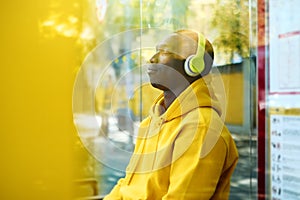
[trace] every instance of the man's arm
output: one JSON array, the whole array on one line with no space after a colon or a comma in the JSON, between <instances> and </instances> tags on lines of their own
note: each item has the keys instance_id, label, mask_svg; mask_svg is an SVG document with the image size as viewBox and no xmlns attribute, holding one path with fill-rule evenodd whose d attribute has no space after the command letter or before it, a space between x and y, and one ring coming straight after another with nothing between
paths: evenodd
<instances>
[{"instance_id":1,"label":"man's arm","mask_svg":"<svg viewBox=\"0 0 300 200\"><path fill-rule=\"evenodd\" d=\"M218 185L220 177L221 177L227 153L227 147L222 138L219 138L212 149L204 158L200 158L201 151L203 143L203 139L207 131L207 127L199 127L195 129L191 126L190 128L185 128L176 140L174 146L173 157L178 157L179 158L172 163L170 174L170 183L168 193L163 198L164 200L171 199L180 199L189 200L193 199L208 200L213 196ZM187 140L190 140L190 137L195 137L189 147L185 147ZM224 194L224 199L228 199L229 190L225 189ZM183 154L182 149L187 149ZM228 183L222 183L224 184L230 184L228 179Z\"/></svg>"}]
</instances>

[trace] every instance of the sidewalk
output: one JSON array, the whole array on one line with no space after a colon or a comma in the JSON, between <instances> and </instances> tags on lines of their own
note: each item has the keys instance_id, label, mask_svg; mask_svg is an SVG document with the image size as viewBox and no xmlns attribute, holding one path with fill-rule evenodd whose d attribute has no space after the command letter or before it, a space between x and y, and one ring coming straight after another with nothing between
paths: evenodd
<instances>
[{"instance_id":1,"label":"sidewalk","mask_svg":"<svg viewBox=\"0 0 300 200\"><path fill-rule=\"evenodd\" d=\"M239 160L231 181L230 200L252 200L256 199L257 189L257 144L255 138L250 139L250 136L240 136L234 133L232 134L235 139L239 154Z\"/></svg>"}]
</instances>

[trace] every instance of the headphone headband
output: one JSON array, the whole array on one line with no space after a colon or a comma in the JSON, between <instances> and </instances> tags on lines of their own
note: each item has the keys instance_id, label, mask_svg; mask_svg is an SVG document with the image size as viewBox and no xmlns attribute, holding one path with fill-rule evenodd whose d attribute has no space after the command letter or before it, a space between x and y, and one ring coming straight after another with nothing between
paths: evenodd
<instances>
[{"instance_id":1,"label":"headphone headband","mask_svg":"<svg viewBox=\"0 0 300 200\"><path fill-rule=\"evenodd\" d=\"M194 77L197 76L202 73L205 68L204 57L206 40L202 33L197 33L198 35L198 42L197 51L195 55L192 55L187 58L184 64L184 68L186 73L190 76Z\"/></svg>"}]
</instances>

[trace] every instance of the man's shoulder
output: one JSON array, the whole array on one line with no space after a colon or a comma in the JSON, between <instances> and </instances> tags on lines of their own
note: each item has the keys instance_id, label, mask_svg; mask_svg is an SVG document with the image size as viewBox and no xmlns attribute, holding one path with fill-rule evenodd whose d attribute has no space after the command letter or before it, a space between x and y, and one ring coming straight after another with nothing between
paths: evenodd
<instances>
[{"instance_id":1,"label":"man's shoulder","mask_svg":"<svg viewBox=\"0 0 300 200\"><path fill-rule=\"evenodd\" d=\"M213 121L219 121L220 119L220 118L217 112L211 107L199 107L194 109L182 116L183 120L199 124L199 125L203 124L202 125L210 124Z\"/></svg>"}]
</instances>

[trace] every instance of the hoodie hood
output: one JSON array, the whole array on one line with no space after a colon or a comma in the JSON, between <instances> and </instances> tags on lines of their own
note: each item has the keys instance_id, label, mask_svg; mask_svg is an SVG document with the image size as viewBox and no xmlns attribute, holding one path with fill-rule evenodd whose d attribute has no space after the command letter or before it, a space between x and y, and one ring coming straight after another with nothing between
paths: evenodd
<instances>
[{"instance_id":1,"label":"hoodie hood","mask_svg":"<svg viewBox=\"0 0 300 200\"><path fill-rule=\"evenodd\" d=\"M165 121L169 121L175 118L180 117L184 115L194 109L201 107L210 107L217 111L220 117L222 114L221 105L217 98L213 88L212 81L212 75L208 75L195 81L180 94L172 103L163 115L161 109L164 102L164 95L162 94L158 97L154 103L150 112L150 115L159 116L163 117Z\"/></svg>"}]
</instances>

